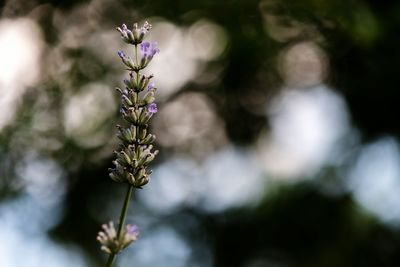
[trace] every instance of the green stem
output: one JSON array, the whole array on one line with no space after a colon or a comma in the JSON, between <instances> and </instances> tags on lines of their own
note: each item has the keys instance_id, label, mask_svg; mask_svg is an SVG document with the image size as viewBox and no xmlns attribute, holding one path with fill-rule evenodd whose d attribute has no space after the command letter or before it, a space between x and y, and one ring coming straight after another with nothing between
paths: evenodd
<instances>
[{"instance_id":1,"label":"green stem","mask_svg":"<svg viewBox=\"0 0 400 267\"><path fill-rule=\"evenodd\" d=\"M138 54L137 45L135 45L135 54L136 66L140 65L139 64L138 59Z\"/></svg>"},{"instance_id":2,"label":"green stem","mask_svg":"<svg viewBox=\"0 0 400 267\"><path fill-rule=\"evenodd\" d=\"M128 190L126 194L123 206L121 212L120 216L118 229L117 234L117 239L120 240L120 238L122 231L124 227L126 217L128 209L129 203L132 193L134 187L133 186L129 184L128 186ZM111 267L113 263L116 254L112 253L109 257L107 262L106 267Z\"/></svg>"},{"instance_id":3,"label":"green stem","mask_svg":"<svg viewBox=\"0 0 400 267\"><path fill-rule=\"evenodd\" d=\"M122 232L123 227L125 223L125 220L128 209L130 199L132 194L133 188L133 186L129 184L128 186L128 190L126 194L123 206L121 212L120 216L118 232L117 233L117 238L120 239L120 236Z\"/></svg>"},{"instance_id":4,"label":"green stem","mask_svg":"<svg viewBox=\"0 0 400 267\"><path fill-rule=\"evenodd\" d=\"M110 254L110 255L107 261L106 267L111 267L113 263L114 259L116 255L114 254Z\"/></svg>"},{"instance_id":5,"label":"green stem","mask_svg":"<svg viewBox=\"0 0 400 267\"><path fill-rule=\"evenodd\" d=\"M138 57L138 52L137 45L135 45L135 56L136 66L139 66ZM136 73L136 82L139 83L139 69Z\"/></svg>"}]
</instances>

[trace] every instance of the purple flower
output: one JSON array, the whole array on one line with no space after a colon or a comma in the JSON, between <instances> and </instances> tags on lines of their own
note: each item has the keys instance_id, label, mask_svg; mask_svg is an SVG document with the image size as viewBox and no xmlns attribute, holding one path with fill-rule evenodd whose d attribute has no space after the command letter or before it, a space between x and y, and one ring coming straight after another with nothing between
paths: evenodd
<instances>
[{"instance_id":1,"label":"purple flower","mask_svg":"<svg viewBox=\"0 0 400 267\"><path fill-rule=\"evenodd\" d=\"M151 44L148 42L143 42L141 45L140 50L143 57L152 57L157 53L160 51L157 47L157 43L155 42L151 43Z\"/></svg>"},{"instance_id":2,"label":"purple flower","mask_svg":"<svg viewBox=\"0 0 400 267\"><path fill-rule=\"evenodd\" d=\"M126 224L126 228L123 239L123 243L124 247L128 246L130 243L137 240L139 233L138 228L136 225L132 225L128 224L127 226Z\"/></svg>"},{"instance_id":3,"label":"purple flower","mask_svg":"<svg viewBox=\"0 0 400 267\"><path fill-rule=\"evenodd\" d=\"M128 34L129 33L131 32L127 27L125 24L122 24L121 28L119 27L117 27L117 30L120 32L121 36L124 40L128 40L129 39Z\"/></svg>"},{"instance_id":4,"label":"purple flower","mask_svg":"<svg viewBox=\"0 0 400 267\"><path fill-rule=\"evenodd\" d=\"M126 57L126 56L123 51L118 51L117 53L120 58L123 59Z\"/></svg>"},{"instance_id":5,"label":"purple flower","mask_svg":"<svg viewBox=\"0 0 400 267\"><path fill-rule=\"evenodd\" d=\"M128 88L131 87L130 81L128 79L124 79L123 81L124 83Z\"/></svg>"},{"instance_id":6,"label":"purple flower","mask_svg":"<svg viewBox=\"0 0 400 267\"><path fill-rule=\"evenodd\" d=\"M135 225L127 225L127 233L132 235L133 234L138 234L138 227Z\"/></svg>"},{"instance_id":7,"label":"purple flower","mask_svg":"<svg viewBox=\"0 0 400 267\"><path fill-rule=\"evenodd\" d=\"M129 32L129 30L126 25L127 24L122 24L122 25L121 27L117 27L117 30L123 35L127 33L128 30Z\"/></svg>"},{"instance_id":8,"label":"purple flower","mask_svg":"<svg viewBox=\"0 0 400 267\"><path fill-rule=\"evenodd\" d=\"M147 86L147 89L148 91L154 88L155 88L155 84L156 83L152 82Z\"/></svg>"},{"instance_id":9,"label":"purple flower","mask_svg":"<svg viewBox=\"0 0 400 267\"><path fill-rule=\"evenodd\" d=\"M130 31L132 30L129 30L126 25L127 24L122 24L121 28L119 27L116 29L121 33L122 37L127 37L127 34L132 32Z\"/></svg>"},{"instance_id":10,"label":"purple flower","mask_svg":"<svg viewBox=\"0 0 400 267\"><path fill-rule=\"evenodd\" d=\"M149 112L153 114L157 112L158 111L157 107L158 106L154 103L151 104L147 106L149 107L147 107Z\"/></svg>"},{"instance_id":11,"label":"purple flower","mask_svg":"<svg viewBox=\"0 0 400 267\"><path fill-rule=\"evenodd\" d=\"M141 42L140 49L142 56L147 56L149 52L150 44L149 42L143 42L142 44Z\"/></svg>"}]
</instances>

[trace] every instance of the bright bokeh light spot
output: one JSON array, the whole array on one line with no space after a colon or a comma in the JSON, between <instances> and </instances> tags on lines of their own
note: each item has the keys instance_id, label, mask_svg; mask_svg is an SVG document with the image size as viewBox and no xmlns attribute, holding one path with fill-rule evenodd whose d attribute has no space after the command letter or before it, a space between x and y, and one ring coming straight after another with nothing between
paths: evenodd
<instances>
[{"instance_id":1,"label":"bright bokeh light spot","mask_svg":"<svg viewBox=\"0 0 400 267\"><path fill-rule=\"evenodd\" d=\"M160 144L166 147L173 147L179 150L190 151L194 156L206 157L208 154L227 143L223 122L216 114L213 104L208 97L203 94L197 93L185 93L163 106L157 115L154 120L154 130Z\"/></svg>"},{"instance_id":2,"label":"bright bokeh light spot","mask_svg":"<svg viewBox=\"0 0 400 267\"><path fill-rule=\"evenodd\" d=\"M160 89L157 93L162 98L169 96L197 77L203 70L206 62L214 59L221 55L227 45L227 36L223 28L212 22L205 20L201 20L195 23L188 29L174 25L173 23L163 20L152 19L153 28L148 39L149 41L156 40L160 48L160 53L156 55L151 63L149 71L155 75L155 80Z\"/></svg>"},{"instance_id":3,"label":"bright bokeh light spot","mask_svg":"<svg viewBox=\"0 0 400 267\"><path fill-rule=\"evenodd\" d=\"M268 110L268 115L270 119L271 128L271 132L268 136L264 136L260 139L259 148L259 158L262 165L268 174L282 178L295 178L303 176L314 175L319 169L329 158L329 157L337 148L338 141L347 133L349 125L346 105L342 97L325 86L320 86L304 90L284 90L281 95L277 97Z\"/></svg>"},{"instance_id":4,"label":"bright bokeh light spot","mask_svg":"<svg viewBox=\"0 0 400 267\"><path fill-rule=\"evenodd\" d=\"M369 145L367 145L362 149L355 165L350 172L349 177L348 184L356 199L365 209L379 217L382 221L398 226L400 225L400 212L399 208L400 204L400 155L399 144L392 138L383 138Z\"/></svg>"},{"instance_id":5,"label":"bright bokeh light spot","mask_svg":"<svg viewBox=\"0 0 400 267\"><path fill-rule=\"evenodd\" d=\"M184 30L169 22L163 21L158 22L153 22L153 28L150 33L149 41L153 40L157 40L158 45L160 48L160 53L155 56L151 63L149 70L147 70L154 74L157 85L160 85L160 89L157 93L159 97L165 97L180 89L183 86L189 81L195 77L199 70L197 62L184 53L186 45L185 40Z\"/></svg>"},{"instance_id":6,"label":"bright bokeh light spot","mask_svg":"<svg viewBox=\"0 0 400 267\"><path fill-rule=\"evenodd\" d=\"M5 267L39 267L44 266L63 267L72 266L81 267L89 265L83 254L77 247L71 246L62 246L50 240L47 235L46 231L53 226L60 219L60 205L51 206L51 207L42 205L30 196L24 195L14 200L2 202L0 206L0 249L1 253L0 262L0 266Z\"/></svg>"},{"instance_id":7,"label":"bright bokeh light spot","mask_svg":"<svg viewBox=\"0 0 400 267\"><path fill-rule=\"evenodd\" d=\"M212 60L220 56L226 47L227 43L227 35L224 29L218 25L207 20L199 20L191 26L186 34L186 38L187 48L186 52L190 57L201 60L207 61Z\"/></svg>"},{"instance_id":8,"label":"bright bokeh light spot","mask_svg":"<svg viewBox=\"0 0 400 267\"><path fill-rule=\"evenodd\" d=\"M261 170L253 160L252 155L246 150L227 146L228 147L210 156L205 163L203 167L203 175L198 177L197 184L193 189L199 196L198 206L202 209L209 212L220 212L230 208L236 208L248 205L256 204L262 197L266 189L266 180Z\"/></svg>"},{"instance_id":9,"label":"bright bokeh light spot","mask_svg":"<svg viewBox=\"0 0 400 267\"><path fill-rule=\"evenodd\" d=\"M169 227L159 227L161 228L153 229L145 234L147 235L140 236L139 240L131 247L127 250L133 249L131 251L121 254L120 261L122 266L128 266L132 265L132 261L134 258L134 265L144 267L164 266L167 267L184 267L189 266L189 262L191 254L191 249L182 237L173 229Z\"/></svg>"},{"instance_id":10,"label":"bright bokeh light spot","mask_svg":"<svg viewBox=\"0 0 400 267\"><path fill-rule=\"evenodd\" d=\"M83 87L79 93L71 97L67 102L64 108L64 124L67 135L71 137L79 144L86 147L93 147L103 144L108 141L110 137L105 127L100 127L108 118L113 116L117 106L114 96L112 94L113 91L107 85L99 83L92 83Z\"/></svg>"},{"instance_id":11,"label":"bright bokeh light spot","mask_svg":"<svg viewBox=\"0 0 400 267\"><path fill-rule=\"evenodd\" d=\"M320 84L326 76L328 63L326 53L318 46L311 42L302 42L291 46L281 52L280 56L279 65L280 72L284 79L286 84L291 87L308 87Z\"/></svg>"},{"instance_id":12,"label":"bright bokeh light spot","mask_svg":"<svg viewBox=\"0 0 400 267\"><path fill-rule=\"evenodd\" d=\"M0 130L14 118L14 114L17 108L23 94L28 86L34 85L38 80L40 76L40 63L41 53L44 47L43 43L41 30L35 22L29 19L25 19L7 20L9 19L0 20L0 110Z\"/></svg>"},{"instance_id":13,"label":"bright bokeh light spot","mask_svg":"<svg viewBox=\"0 0 400 267\"><path fill-rule=\"evenodd\" d=\"M26 191L36 200L43 205L48 206L54 205L62 200L66 190L66 183L63 169L54 161L50 159L41 157L33 152L26 152L25 157L19 161L16 167L17 173L21 180Z\"/></svg>"},{"instance_id":14,"label":"bright bokeh light spot","mask_svg":"<svg viewBox=\"0 0 400 267\"><path fill-rule=\"evenodd\" d=\"M266 182L261 171L253 160L251 155L246 151L230 147L210 155L204 162L200 163L194 161L190 159L174 158L162 164L155 169L151 184L147 189L146 194L141 194L140 197L145 204L157 212L170 213L175 209L184 206L194 206L206 212L221 212L227 209L249 205L256 203L264 193Z\"/></svg>"},{"instance_id":15,"label":"bright bokeh light spot","mask_svg":"<svg viewBox=\"0 0 400 267\"><path fill-rule=\"evenodd\" d=\"M151 180L151 186L147 187L145 194L140 194L139 196L145 203L148 206L160 213L170 213L177 208L181 207L183 205L189 205L196 200L192 192L193 183L195 183L196 179L200 174L200 169L198 164L189 159L182 159L174 158L162 164L156 168Z\"/></svg>"}]
</instances>

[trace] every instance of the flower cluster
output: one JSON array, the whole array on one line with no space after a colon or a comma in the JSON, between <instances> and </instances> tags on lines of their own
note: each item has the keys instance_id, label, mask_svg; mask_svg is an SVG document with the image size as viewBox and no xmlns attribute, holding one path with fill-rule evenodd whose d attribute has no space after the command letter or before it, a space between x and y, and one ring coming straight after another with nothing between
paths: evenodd
<instances>
[{"instance_id":1,"label":"flower cluster","mask_svg":"<svg viewBox=\"0 0 400 267\"><path fill-rule=\"evenodd\" d=\"M97 240L102 244L101 249L110 255L107 266L111 266L115 255L137 239L138 235L138 231L136 225L124 225L129 202L133 188L140 188L148 183L151 172L148 168L149 163L154 159L159 151L153 149L152 143L155 141L155 135L151 134L148 129L150 119L157 111L157 106L155 102L155 93L157 89L154 82L151 81L153 75L147 76L139 72L147 66L154 56L160 50L156 47L156 43L143 42L143 39L151 28L150 24L146 22L140 29L136 23L131 31L128 27L124 24L116 29L120 32L123 40L129 44L134 45L134 61L122 51L118 51L118 55L129 72L129 77L123 81L124 85L124 89L116 88L121 97L121 105L120 112L127 125L123 126L116 125L118 129L117 136L121 141L118 151L114 151L116 158L113 162L114 167L109 169L109 175L111 179L117 182L129 184L128 191L122 208L118 230L114 229L114 224L111 222L102 226L103 230L98 233ZM140 44L140 56L138 49Z\"/></svg>"},{"instance_id":2,"label":"flower cluster","mask_svg":"<svg viewBox=\"0 0 400 267\"><path fill-rule=\"evenodd\" d=\"M128 29L124 23L121 27L116 28L121 34L122 39L127 43L135 46L140 45L141 59L142 60L138 60L136 54L136 59L134 60L127 56L125 54L123 51L119 51L118 54L122 61L125 65L130 71L137 72L145 68L150 62L154 55L160 51L157 47L157 42L143 42L144 37L148 33L152 26L146 21L143 26L139 28L137 23L135 23L132 30Z\"/></svg>"},{"instance_id":3,"label":"flower cluster","mask_svg":"<svg viewBox=\"0 0 400 267\"><path fill-rule=\"evenodd\" d=\"M123 23L121 27L117 27L117 29L121 34L122 39L127 43L130 44L135 45L140 44L145 36L149 31L152 27L153 26L146 21L143 26L139 28L137 23L134 24L132 30L128 29L126 25L124 24Z\"/></svg>"},{"instance_id":4,"label":"flower cluster","mask_svg":"<svg viewBox=\"0 0 400 267\"><path fill-rule=\"evenodd\" d=\"M156 43L142 42L145 35L151 28L150 24L147 22L139 29L136 23L131 31L124 25L118 29L125 42L135 45L135 61L126 56L124 52L119 51L118 54L124 64L128 67L129 77L124 80L125 89L116 88L121 96L121 107L120 112L125 120L129 125L125 127L119 126L117 135L121 142L120 149L115 152L116 158L113 162L114 168L109 169L111 178L117 182L128 183L134 187L139 188L148 183L151 172L147 167L159 151L153 149L153 143L155 139L155 135L149 133L148 128L149 121L157 111L157 106L155 102L155 93L157 89L155 85L151 80L153 76L147 76L140 73L140 70L146 67L153 57L160 50L156 47ZM141 54L139 57L138 48L139 44Z\"/></svg>"},{"instance_id":5,"label":"flower cluster","mask_svg":"<svg viewBox=\"0 0 400 267\"><path fill-rule=\"evenodd\" d=\"M138 229L136 225L127 225L121 232L120 236L118 238L117 232L112 221L107 224L102 225L103 230L98 233L97 240L102 244L101 249L109 254L117 254L131 243L137 240L139 234Z\"/></svg>"}]
</instances>

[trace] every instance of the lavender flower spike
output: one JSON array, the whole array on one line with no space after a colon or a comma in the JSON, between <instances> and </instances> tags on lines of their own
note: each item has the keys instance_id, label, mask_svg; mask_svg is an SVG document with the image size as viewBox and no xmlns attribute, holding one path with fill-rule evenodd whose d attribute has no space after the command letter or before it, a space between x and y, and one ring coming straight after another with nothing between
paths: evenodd
<instances>
[{"instance_id":1,"label":"lavender flower spike","mask_svg":"<svg viewBox=\"0 0 400 267\"><path fill-rule=\"evenodd\" d=\"M141 72L148 64L154 55L159 52L156 43L142 42L147 32L151 29L151 25L146 22L141 28L136 23L131 30L124 24L116 29L121 33L122 40L134 46L132 59L122 51L118 51L118 55L129 72L129 78L123 81L125 89L116 88L121 96L121 105L120 112L125 122L126 126L118 126L117 136L121 141L120 145L115 152L116 159L112 161L113 167L109 169L109 176L115 182L127 184L127 191L124 202L122 206L118 229L115 229L113 222L103 225L103 230L99 232L97 240L102 244L101 249L106 252L109 256L106 267L111 267L115 258L121 251L138 238L139 233L136 225L125 225L125 220L132 193L135 188L141 188L149 182L152 171L149 169L149 165L154 159L158 152L152 145L156 138L154 134L150 133L149 127L150 121L153 116L157 111L157 105L154 103L156 90L155 85L151 80L153 75L146 76Z\"/></svg>"}]
</instances>

